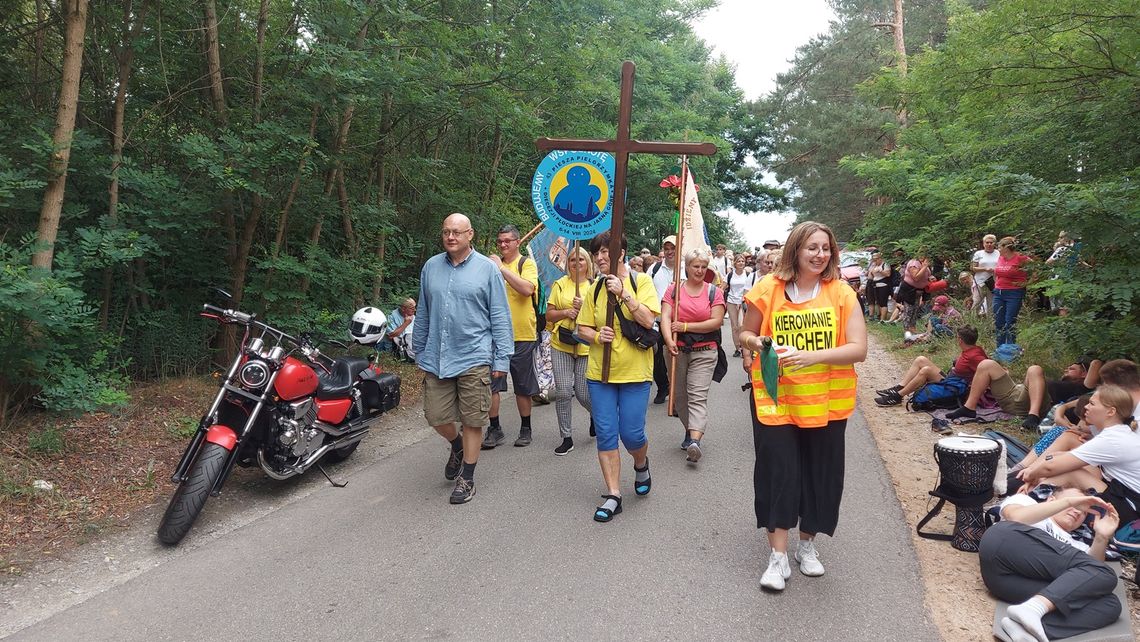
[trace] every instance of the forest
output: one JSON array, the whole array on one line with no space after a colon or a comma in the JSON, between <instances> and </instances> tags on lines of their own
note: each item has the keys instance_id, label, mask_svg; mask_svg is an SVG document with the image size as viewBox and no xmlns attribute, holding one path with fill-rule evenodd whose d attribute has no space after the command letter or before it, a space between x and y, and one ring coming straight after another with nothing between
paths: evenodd
<instances>
[{"instance_id":1,"label":"forest","mask_svg":"<svg viewBox=\"0 0 1140 642\"><path fill-rule=\"evenodd\" d=\"M1062 228L1082 239L1081 262L1064 274L1041 274L1036 286L1074 302L1072 315L1035 321L1025 340L1081 345L1084 350L1135 355L1140 344L1133 248L1140 245L1137 162L1140 151L1140 0L950 0L830 0L836 16L829 30L801 47L771 94L749 101L736 83L733 66L693 33L692 25L716 0L190 0L0 0L0 253L4 274L0 287L0 426L28 407L69 413L124 403L129 382L204 372L224 342L195 314L213 285L231 290L236 305L296 328L317 327L341 334L353 309L366 303L386 308L416 291L419 266L438 249L439 222L452 211L470 214L480 243L506 222L528 230L536 221L528 197L538 137L609 137L615 133L620 61L638 63L632 134L639 139L714 142L719 155L690 161L706 213L732 208L757 214L787 209L834 226L842 240L963 257L985 232L1017 236L1043 251ZM626 211L630 245L655 247L669 229L674 207L658 181L676 171L677 159L644 155L631 158ZM742 250L744 241L724 216L706 215L710 239Z\"/></svg>"}]
</instances>

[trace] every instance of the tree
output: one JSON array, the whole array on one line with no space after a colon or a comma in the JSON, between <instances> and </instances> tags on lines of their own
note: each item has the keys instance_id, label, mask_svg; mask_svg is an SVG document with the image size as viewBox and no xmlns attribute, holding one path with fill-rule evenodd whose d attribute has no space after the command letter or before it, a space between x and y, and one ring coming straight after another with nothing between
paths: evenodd
<instances>
[{"instance_id":1,"label":"tree","mask_svg":"<svg viewBox=\"0 0 1140 642\"><path fill-rule=\"evenodd\" d=\"M65 37L59 98L52 141L51 177L45 190L37 234L37 242L41 247L32 257L32 266L50 271L62 211L78 103L83 50L87 19L88 0L68 0L62 4L65 14Z\"/></svg>"}]
</instances>

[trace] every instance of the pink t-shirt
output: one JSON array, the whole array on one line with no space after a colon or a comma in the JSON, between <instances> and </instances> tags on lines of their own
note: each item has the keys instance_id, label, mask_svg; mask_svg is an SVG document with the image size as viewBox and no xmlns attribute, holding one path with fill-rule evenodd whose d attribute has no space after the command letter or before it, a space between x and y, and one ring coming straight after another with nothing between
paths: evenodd
<instances>
[{"instance_id":1,"label":"pink t-shirt","mask_svg":"<svg viewBox=\"0 0 1140 642\"><path fill-rule=\"evenodd\" d=\"M712 308L717 305L726 306L721 288L713 288L713 296L711 304L709 297L710 284L705 284L698 296L691 296L682 285L679 299L673 313L673 319L680 322L695 323L709 320L712 316ZM672 305L674 285L670 284L666 289L663 304ZM701 347L710 346L716 342L699 342L692 347Z\"/></svg>"},{"instance_id":2,"label":"pink t-shirt","mask_svg":"<svg viewBox=\"0 0 1140 642\"><path fill-rule=\"evenodd\" d=\"M917 290L922 290L926 288L929 283L931 275L929 269L922 268L922 262L916 259L911 259L906 265L904 272L903 280ZM916 279L911 276L912 269L916 270L919 276Z\"/></svg>"},{"instance_id":3,"label":"pink t-shirt","mask_svg":"<svg viewBox=\"0 0 1140 642\"><path fill-rule=\"evenodd\" d=\"M1029 274L1021 267L1031 260L1027 255L1016 254L1008 259L999 257L995 271L995 289L1021 289L1025 287Z\"/></svg>"}]
</instances>

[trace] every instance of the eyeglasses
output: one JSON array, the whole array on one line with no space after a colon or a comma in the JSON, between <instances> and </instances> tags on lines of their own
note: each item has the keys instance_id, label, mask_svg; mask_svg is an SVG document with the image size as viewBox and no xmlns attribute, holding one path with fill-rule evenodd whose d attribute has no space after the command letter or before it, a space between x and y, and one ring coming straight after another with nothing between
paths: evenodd
<instances>
[{"instance_id":1,"label":"eyeglasses","mask_svg":"<svg viewBox=\"0 0 1140 642\"><path fill-rule=\"evenodd\" d=\"M471 231L472 228L468 228L461 231L444 229L442 232L442 236L445 238L458 238L467 233Z\"/></svg>"},{"instance_id":2,"label":"eyeglasses","mask_svg":"<svg viewBox=\"0 0 1140 642\"><path fill-rule=\"evenodd\" d=\"M520 241L516 238L512 238L510 239L498 239L497 242L498 245L507 245Z\"/></svg>"}]
</instances>

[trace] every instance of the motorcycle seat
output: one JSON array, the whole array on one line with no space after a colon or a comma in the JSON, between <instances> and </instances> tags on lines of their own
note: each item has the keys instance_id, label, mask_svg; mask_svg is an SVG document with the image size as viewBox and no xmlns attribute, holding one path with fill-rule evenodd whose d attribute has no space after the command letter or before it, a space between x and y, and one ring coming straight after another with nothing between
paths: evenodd
<instances>
[{"instance_id":1,"label":"motorcycle seat","mask_svg":"<svg viewBox=\"0 0 1140 642\"><path fill-rule=\"evenodd\" d=\"M367 359L352 357L341 357L334 361L331 374L319 373L319 385L316 395L318 399L342 398L349 397L357 375L368 368L370 364Z\"/></svg>"}]
</instances>

